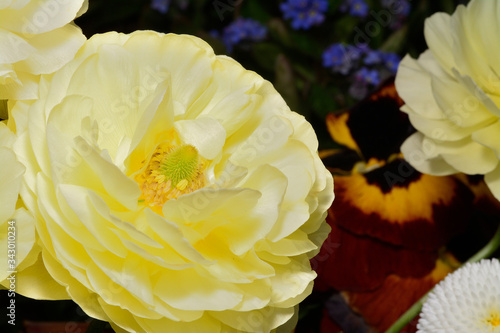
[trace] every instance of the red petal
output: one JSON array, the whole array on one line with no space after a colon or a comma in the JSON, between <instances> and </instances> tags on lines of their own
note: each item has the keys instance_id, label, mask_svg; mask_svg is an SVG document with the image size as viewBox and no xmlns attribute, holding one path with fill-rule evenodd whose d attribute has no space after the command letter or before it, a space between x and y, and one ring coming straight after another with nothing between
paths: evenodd
<instances>
[{"instance_id":1,"label":"red petal","mask_svg":"<svg viewBox=\"0 0 500 333\"><path fill-rule=\"evenodd\" d=\"M438 259L434 270L424 277L420 278L404 278L394 275L388 276L381 287L374 291L361 293L346 292L344 294L352 308L362 315L368 324L381 332L386 331L396 320L437 283L453 270L450 265Z\"/></svg>"},{"instance_id":2,"label":"red petal","mask_svg":"<svg viewBox=\"0 0 500 333\"><path fill-rule=\"evenodd\" d=\"M389 243L411 249L430 251L435 250L442 246L454 235L463 230L470 216L472 204L472 194L465 186L452 177L439 177L421 174L414 170L403 160L398 159L369 173L335 177L335 199L331 209L334 222L357 235L367 235Z\"/></svg>"},{"instance_id":3,"label":"red petal","mask_svg":"<svg viewBox=\"0 0 500 333\"><path fill-rule=\"evenodd\" d=\"M427 274L433 269L437 256L436 252L425 252L409 250L380 241L370 237L356 235L336 225L329 219L332 229L328 238L317 257L313 258L312 263L318 274L316 285L323 290L327 286L339 290L362 291L372 290L381 286L388 275L394 273L403 276L419 277Z\"/></svg>"}]
</instances>

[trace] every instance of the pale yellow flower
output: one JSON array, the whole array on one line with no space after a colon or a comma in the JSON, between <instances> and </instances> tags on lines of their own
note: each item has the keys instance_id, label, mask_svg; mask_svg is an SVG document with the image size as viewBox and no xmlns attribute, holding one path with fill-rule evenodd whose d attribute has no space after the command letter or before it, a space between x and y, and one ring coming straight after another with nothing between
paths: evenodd
<instances>
[{"instance_id":1,"label":"pale yellow flower","mask_svg":"<svg viewBox=\"0 0 500 333\"><path fill-rule=\"evenodd\" d=\"M416 60L407 56L401 62L396 79L396 87L406 105L401 109L408 114L411 122L418 132L410 137L402 146L402 150L407 160L421 172L437 175L445 175L461 172L469 174L484 174L486 182L496 198L500 200L500 63L498 59L500 55L500 44L496 27L500 24L500 2L472 0L467 7L460 5L453 15L438 13L427 19L425 26L425 36L429 49Z\"/></svg>"},{"instance_id":2,"label":"pale yellow flower","mask_svg":"<svg viewBox=\"0 0 500 333\"><path fill-rule=\"evenodd\" d=\"M308 260L316 253L330 230L324 219L333 199L333 180L317 155L318 142L311 125L301 116L292 112L271 84L228 57L215 55L209 45L196 37L160 34L153 32L137 32L130 35L109 33L92 37L71 62L51 77L42 78L40 99L32 103L17 103L12 112L19 138L15 145L17 156L27 167L22 198L37 218L37 229L43 248L43 262L24 275L28 280L43 273L43 266L65 288L51 289L64 297L64 291L91 316L112 322L115 329L133 332L254 332L291 331L296 318L297 306L311 291L315 275ZM25 295L41 297L45 288L24 285L19 291Z\"/></svg>"},{"instance_id":3,"label":"pale yellow flower","mask_svg":"<svg viewBox=\"0 0 500 333\"><path fill-rule=\"evenodd\" d=\"M33 260L24 262L35 242L35 224L32 215L30 215L18 200L23 175L25 171L25 167L17 160L12 148L15 138L14 133L2 122L0 122L0 158L1 164L0 171L1 175L0 180L0 248L3 252L1 256L0 269L0 280L9 290L11 281L15 288L15 278L10 281L6 281L6 278L11 276L15 272L25 266L33 263Z\"/></svg>"},{"instance_id":4,"label":"pale yellow flower","mask_svg":"<svg viewBox=\"0 0 500 333\"><path fill-rule=\"evenodd\" d=\"M57 70L74 57L77 51L85 41L85 37L79 28L69 23L88 9L88 0L6 0L0 2L0 99L33 99L37 97L37 85L41 74L48 74Z\"/></svg>"}]
</instances>

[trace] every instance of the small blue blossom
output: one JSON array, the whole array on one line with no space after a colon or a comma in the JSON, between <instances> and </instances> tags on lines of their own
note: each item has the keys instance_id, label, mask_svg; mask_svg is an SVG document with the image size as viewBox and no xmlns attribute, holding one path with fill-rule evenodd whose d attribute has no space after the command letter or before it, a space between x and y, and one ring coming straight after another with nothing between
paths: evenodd
<instances>
[{"instance_id":1,"label":"small blue blossom","mask_svg":"<svg viewBox=\"0 0 500 333\"><path fill-rule=\"evenodd\" d=\"M401 59L398 54L392 53L383 53L382 56L385 67L394 74L396 74Z\"/></svg>"},{"instance_id":2,"label":"small blue blossom","mask_svg":"<svg viewBox=\"0 0 500 333\"><path fill-rule=\"evenodd\" d=\"M168 12L171 1L172 0L152 0L151 7L152 8L163 14L165 14Z\"/></svg>"},{"instance_id":3,"label":"small blue blossom","mask_svg":"<svg viewBox=\"0 0 500 333\"><path fill-rule=\"evenodd\" d=\"M327 68L331 68L335 72L345 75L350 71L361 57L362 55L362 51L356 47L351 45L347 45L336 43L327 48L323 53L322 57L323 59L323 66Z\"/></svg>"},{"instance_id":4,"label":"small blue blossom","mask_svg":"<svg viewBox=\"0 0 500 333\"><path fill-rule=\"evenodd\" d=\"M251 41L256 42L261 41L266 38L267 32L266 27L261 24L257 21L251 19L239 18L223 29L222 39L226 46L228 52L232 52L234 46L242 42L247 41Z\"/></svg>"},{"instance_id":5,"label":"small blue blossom","mask_svg":"<svg viewBox=\"0 0 500 333\"><path fill-rule=\"evenodd\" d=\"M350 87L348 93L354 98L360 100L362 99L366 96L368 92L368 88L366 83L359 81L354 81L354 82Z\"/></svg>"},{"instance_id":6,"label":"small blue blossom","mask_svg":"<svg viewBox=\"0 0 500 333\"><path fill-rule=\"evenodd\" d=\"M393 14L397 15L408 16L410 12L411 8L410 2L407 0L382 0L381 3L383 7L390 9Z\"/></svg>"},{"instance_id":7,"label":"small blue blossom","mask_svg":"<svg viewBox=\"0 0 500 333\"><path fill-rule=\"evenodd\" d=\"M349 12L350 15L356 17L361 17L363 18L367 16L369 12L369 7L367 3L363 0L344 0L344 1L339 8L342 12Z\"/></svg>"},{"instance_id":8,"label":"small blue blossom","mask_svg":"<svg viewBox=\"0 0 500 333\"><path fill-rule=\"evenodd\" d=\"M391 20L390 28L395 29L399 29L403 24L407 17L410 13L411 9L411 3L407 0L382 0L382 6L389 9L393 16Z\"/></svg>"},{"instance_id":9,"label":"small blue blossom","mask_svg":"<svg viewBox=\"0 0 500 333\"><path fill-rule=\"evenodd\" d=\"M374 86L379 84L380 82L380 78L378 70L370 69L363 67L358 71L356 72L355 77L356 80L364 83L369 84Z\"/></svg>"},{"instance_id":10,"label":"small blue blossom","mask_svg":"<svg viewBox=\"0 0 500 333\"><path fill-rule=\"evenodd\" d=\"M369 10L369 6L362 0L352 0L352 3L350 8L349 13L351 16L360 17L366 17L368 14Z\"/></svg>"},{"instance_id":11,"label":"small blue blossom","mask_svg":"<svg viewBox=\"0 0 500 333\"><path fill-rule=\"evenodd\" d=\"M363 63L366 65L377 65L383 63L384 59L384 53L380 51L376 50L371 50L367 52L365 58L363 59Z\"/></svg>"},{"instance_id":12,"label":"small blue blossom","mask_svg":"<svg viewBox=\"0 0 500 333\"><path fill-rule=\"evenodd\" d=\"M284 15L284 19L292 19L291 25L293 29L297 30L302 29L306 30L315 25L321 24L325 18L324 14L328 8L328 0L288 0L281 4L280 8Z\"/></svg>"},{"instance_id":13,"label":"small blue blossom","mask_svg":"<svg viewBox=\"0 0 500 333\"><path fill-rule=\"evenodd\" d=\"M165 15L168 11L172 2L172 0L152 0L150 7L155 10ZM182 10L185 10L189 4L189 0L176 0L176 6Z\"/></svg>"},{"instance_id":14,"label":"small blue blossom","mask_svg":"<svg viewBox=\"0 0 500 333\"><path fill-rule=\"evenodd\" d=\"M360 54L366 54L371 51L370 47L365 43L359 43L354 46L362 53Z\"/></svg>"},{"instance_id":15,"label":"small blue blossom","mask_svg":"<svg viewBox=\"0 0 500 333\"><path fill-rule=\"evenodd\" d=\"M218 30L214 29L213 29L208 32L211 37L216 39L220 39L221 38L221 34Z\"/></svg>"}]
</instances>

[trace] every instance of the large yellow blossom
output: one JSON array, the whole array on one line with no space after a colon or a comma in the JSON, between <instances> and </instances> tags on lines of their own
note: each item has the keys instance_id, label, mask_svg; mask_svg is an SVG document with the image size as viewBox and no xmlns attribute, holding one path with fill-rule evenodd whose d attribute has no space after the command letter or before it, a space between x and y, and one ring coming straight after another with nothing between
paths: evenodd
<instances>
[{"instance_id":1,"label":"large yellow blossom","mask_svg":"<svg viewBox=\"0 0 500 333\"><path fill-rule=\"evenodd\" d=\"M413 125L419 132L411 136L402 146L402 150L407 160L421 172L438 175L445 175L460 172L471 174L484 174L486 183L496 198L500 200L500 61L500 42L498 38L497 27L500 23L500 2L492 1L472 0L467 7L460 5L452 16L442 12L435 14L425 22L425 36L429 49L416 60L406 56L400 65L396 80L396 87L406 105L401 109L408 114Z\"/></svg>"},{"instance_id":2,"label":"large yellow blossom","mask_svg":"<svg viewBox=\"0 0 500 333\"><path fill-rule=\"evenodd\" d=\"M41 74L48 74L54 72L72 59L77 51L85 41L85 37L79 28L69 23L88 9L88 0L6 0L0 2L0 99L33 99L37 97L37 85ZM0 104L0 113L2 108Z\"/></svg>"},{"instance_id":3,"label":"large yellow blossom","mask_svg":"<svg viewBox=\"0 0 500 333\"><path fill-rule=\"evenodd\" d=\"M17 103L12 111L18 137L14 150L27 169L21 195L27 206L37 217L37 229L43 249L40 260L20 277L35 283L18 287L27 296L42 298L46 288L33 277L49 273L62 287L58 289L53 286L50 293L72 298L91 316L112 322L115 329L136 332L257 332L290 331L296 318L297 304L310 293L315 276L308 259L317 253L329 230L324 220L333 199L333 180L317 155L318 143L312 128L303 118L290 110L271 84L228 57L216 56L206 43L196 37L160 34L153 32L137 32L130 35L109 33L92 37L70 62L52 77L43 77L39 99L33 103Z\"/></svg>"}]
</instances>

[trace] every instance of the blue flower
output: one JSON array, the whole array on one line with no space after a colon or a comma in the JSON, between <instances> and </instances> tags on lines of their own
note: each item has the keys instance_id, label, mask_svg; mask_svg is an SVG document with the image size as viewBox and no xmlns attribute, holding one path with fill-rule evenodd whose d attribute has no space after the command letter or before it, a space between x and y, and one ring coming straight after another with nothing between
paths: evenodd
<instances>
[{"instance_id":1,"label":"blue flower","mask_svg":"<svg viewBox=\"0 0 500 333\"><path fill-rule=\"evenodd\" d=\"M380 78L378 70L370 69L363 67L358 71L356 72L355 77L356 80L364 83L369 84L374 86L379 84L380 82Z\"/></svg>"},{"instance_id":2,"label":"blue flower","mask_svg":"<svg viewBox=\"0 0 500 333\"><path fill-rule=\"evenodd\" d=\"M396 15L404 16L405 17L409 15L411 8L410 2L407 0L382 0L381 4L382 4L383 7L388 8Z\"/></svg>"},{"instance_id":3,"label":"blue flower","mask_svg":"<svg viewBox=\"0 0 500 333\"><path fill-rule=\"evenodd\" d=\"M401 27L406 18L409 14L411 9L411 3L407 0L382 0L382 5L390 10L394 17L391 20L390 28L397 29Z\"/></svg>"},{"instance_id":4,"label":"blue flower","mask_svg":"<svg viewBox=\"0 0 500 333\"><path fill-rule=\"evenodd\" d=\"M324 51L322 56L323 60L323 66L327 68L331 68L335 72L345 75L350 71L361 57L363 53L361 49L351 45L346 45L339 43L335 43L337 44L333 44Z\"/></svg>"},{"instance_id":5,"label":"blue flower","mask_svg":"<svg viewBox=\"0 0 500 333\"><path fill-rule=\"evenodd\" d=\"M345 0L339 8L342 12L350 12L348 13L352 16L359 17L365 17L367 16L369 11L369 7L367 3L363 0Z\"/></svg>"},{"instance_id":6,"label":"blue flower","mask_svg":"<svg viewBox=\"0 0 500 333\"><path fill-rule=\"evenodd\" d=\"M369 6L362 0L352 0L351 6L349 12L350 16L362 17L366 17L368 14L369 10Z\"/></svg>"},{"instance_id":7,"label":"blue flower","mask_svg":"<svg viewBox=\"0 0 500 333\"><path fill-rule=\"evenodd\" d=\"M166 14L168 11L170 4L171 0L152 0L151 7L152 8L158 11L163 14Z\"/></svg>"},{"instance_id":8,"label":"blue flower","mask_svg":"<svg viewBox=\"0 0 500 333\"><path fill-rule=\"evenodd\" d=\"M363 63L367 65L377 65L383 63L384 59L384 54L382 51L376 50L369 50L366 54L365 58L363 59Z\"/></svg>"},{"instance_id":9,"label":"blue flower","mask_svg":"<svg viewBox=\"0 0 500 333\"><path fill-rule=\"evenodd\" d=\"M291 24L293 29L297 30L302 29L306 30L315 25L321 24L325 18L324 14L328 8L328 0L288 0L281 4L280 8L284 15L284 18L292 20Z\"/></svg>"},{"instance_id":10,"label":"blue flower","mask_svg":"<svg viewBox=\"0 0 500 333\"><path fill-rule=\"evenodd\" d=\"M255 20L242 18L239 18L223 29L222 39L226 46L228 52L232 52L234 46L240 43L245 41L249 41L256 42L261 41L266 38L267 32L267 28Z\"/></svg>"},{"instance_id":11,"label":"blue flower","mask_svg":"<svg viewBox=\"0 0 500 333\"><path fill-rule=\"evenodd\" d=\"M359 100L364 98L367 94L368 92L368 88L366 83L358 81L354 81L354 82L350 87L348 93L354 98Z\"/></svg>"},{"instance_id":12,"label":"blue flower","mask_svg":"<svg viewBox=\"0 0 500 333\"><path fill-rule=\"evenodd\" d=\"M383 53L382 56L385 67L394 74L396 74L399 64L401 60L400 56L394 53Z\"/></svg>"},{"instance_id":13,"label":"blue flower","mask_svg":"<svg viewBox=\"0 0 500 333\"><path fill-rule=\"evenodd\" d=\"M150 7L155 10L163 14L167 13L170 7L172 1L170 0L152 0ZM177 0L176 2L176 6L182 10L185 10L189 4L189 0Z\"/></svg>"}]
</instances>

